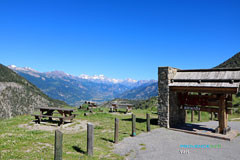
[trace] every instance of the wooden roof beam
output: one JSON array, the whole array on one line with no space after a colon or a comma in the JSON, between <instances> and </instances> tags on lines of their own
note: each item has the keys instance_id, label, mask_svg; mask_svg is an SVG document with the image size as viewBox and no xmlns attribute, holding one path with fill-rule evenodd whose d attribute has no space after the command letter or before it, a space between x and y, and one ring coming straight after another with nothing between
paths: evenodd
<instances>
[{"instance_id":1,"label":"wooden roof beam","mask_svg":"<svg viewBox=\"0 0 240 160\"><path fill-rule=\"evenodd\" d=\"M170 91L179 92L194 92L209 93L217 93L222 94L220 93L229 94L236 94L238 92L238 88L228 88L212 87L190 87L174 86L170 86Z\"/></svg>"}]
</instances>

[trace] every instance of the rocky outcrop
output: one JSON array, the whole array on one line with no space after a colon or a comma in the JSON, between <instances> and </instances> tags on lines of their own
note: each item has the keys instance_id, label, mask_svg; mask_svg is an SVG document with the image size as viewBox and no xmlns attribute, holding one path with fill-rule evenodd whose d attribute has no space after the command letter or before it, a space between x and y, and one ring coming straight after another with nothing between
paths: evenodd
<instances>
[{"instance_id":1,"label":"rocky outcrop","mask_svg":"<svg viewBox=\"0 0 240 160\"><path fill-rule=\"evenodd\" d=\"M48 100L37 93L32 91L25 86L24 85L13 82L0 82L0 118L10 118L18 115L29 114L33 112L34 111L34 107L45 106L50 106L54 104Z\"/></svg>"}]
</instances>

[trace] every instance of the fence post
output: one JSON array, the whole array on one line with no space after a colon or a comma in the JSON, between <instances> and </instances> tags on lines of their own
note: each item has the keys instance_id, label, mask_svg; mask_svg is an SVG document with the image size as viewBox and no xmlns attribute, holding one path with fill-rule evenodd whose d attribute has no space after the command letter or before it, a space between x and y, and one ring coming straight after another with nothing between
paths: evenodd
<instances>
[{"instance_id":1,"label":"fence post","mask_svg":"<svg viewBox=\"0 0 240 160\"><path fill-rule=\"evenodd\" d=\"M62 160L62 145L63 135L61 131L60 130L56 130L55 133L55 141L54 156L54 160Z\"/></svg>"},{"instance_id":2,"label":"fence post","mask_svg":"<svg viewBox=\"0 0 240 160\"><path fill-rule=\"evenodd\" d=\"M115 126L114 139L114 143L118 143L119 131L119 119L117 118L115 118Z\"/></svg>"},{"instance_id":3,"label":"fence post","mask_svg":"<svg viewBox=\"0 0 240 160\"><path fill-rule=\"evenodd\" d=\"M194 112L195 111L191 110L191 122L193 122L194 116Z\"/></svg>"},{"instance_id":4,"label":"fence post","mask_svg":"<svg viewBox=\"0 0 240 160\"><path fill-rule=\"evenodd\" d=\"M147 132L150 132L150 114L147 113L146 116L147 122L146 120L147 126Z\"/></svg>"},{"instance_id":5,"label":"fence post","mask_svg":"<svg viewBox=\"0 0 240 160\"><path fill-rule=\"evenodd\" d=\"M94 136L94 128L93 124L89 123L87 125L87 154L90 156L94 155L93 154L93 150Z\"/></svg>"},{"instance_id":6,"label":"fence post","mask_svg":"<svg viewBox=\"0 0 240 160\"><path fill-rule=\"evenodd\" d=\"M187 123L187 114L188 114L187 110L185 110L185 123Z\"/></svg>"},{"instance_id":7,"label":"fence post","mask_svg":"<svg viewBox=\"0 0 240 160\"><path fill-rule=\"evenodd\" d=\"M198 121L201 121L201 111L198 111Z\"/></svg>"},{"instance_id":8,"label":"fence post","mask_svg":"<svg viewBox=\"0 0 240 160\"><path fill-rule=\"evenodd\" d=\"M213 112L211 112L211 120L213 120Z\"/></svg>"},{"instance_id":9,"label":"fence post","mask_svg":"<svg viewBox=\"0 0 240 160\"><path fill-rule=\"evenodd\" d=\"M135 137L136 135L136 117L133 113L132 115L132 137Z\"/></svg>"}]
</instances>

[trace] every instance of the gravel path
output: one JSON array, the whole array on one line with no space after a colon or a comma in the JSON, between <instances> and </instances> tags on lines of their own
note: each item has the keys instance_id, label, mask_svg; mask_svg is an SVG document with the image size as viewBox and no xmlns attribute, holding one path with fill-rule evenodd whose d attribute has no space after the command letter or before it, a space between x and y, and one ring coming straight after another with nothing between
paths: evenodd
<instances>
[{"instance_id":1,"label":"gravel path","mask_svg":"<svg viewBox=\"0 0 240 160\"><path fill-rule=\"evenodd\" d=\"M180 160L192 160L196 159L207 160L216 160L214 159L223 160L240 160L240 135L231 141L222 140L208 137L194 135L181 132L174 131L163 128L159 128L151 131L150 133L145 133L138 135L135 137L130 137L126 138L118 144L115 145L114 152L123 156L126 156L127 160L137 159L138 160ZM221 145L221 148L196 148L184 149L180 148L180 145ZM240 122L229 122L228 124L234 129L240 131ZM209 122L203 122L197 124L201 124L214 127L218 126L218 122L214 121ZM181 154L180 151L185 151L186 153Z\"/></svg>"}]
</instances>

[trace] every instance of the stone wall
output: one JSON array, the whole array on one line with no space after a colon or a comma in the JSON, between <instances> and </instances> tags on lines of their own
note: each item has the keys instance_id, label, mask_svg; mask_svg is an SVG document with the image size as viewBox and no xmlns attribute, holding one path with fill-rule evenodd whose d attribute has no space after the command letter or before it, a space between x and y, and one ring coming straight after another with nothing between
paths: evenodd
<instances>
[{"instance_id":1,"label":"stone wall","mask_svg":"<svg viewBox=\"0 0 240 160\"><path fill-rule=\"evenodd\" d=\"M159 90L158 96L159 94L158 103L158 123L160 126L161 127L165 127L167 128L172 127L185 122L185 111L180 109L178 105L178 100L177 96L175 92L171 92L168 85L171 83L171 79L176 75L177 71L177 69L176 68L168 67L159 67L158 70L158 92Z\"/></svg>"}]
</instances>

